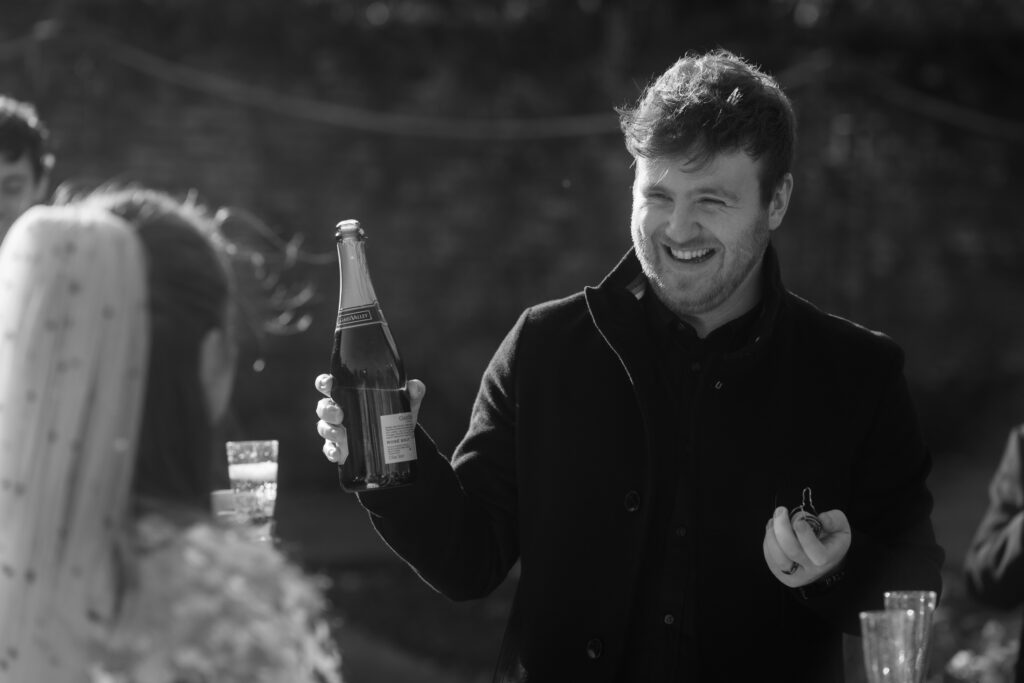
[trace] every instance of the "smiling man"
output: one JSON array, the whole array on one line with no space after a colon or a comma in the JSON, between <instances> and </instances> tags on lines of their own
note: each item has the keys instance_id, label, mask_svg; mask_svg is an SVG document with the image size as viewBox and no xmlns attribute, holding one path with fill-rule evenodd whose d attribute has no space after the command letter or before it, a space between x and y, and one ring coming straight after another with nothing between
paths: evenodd
<instances>
[{"instance_id":1,"label":"smiling man","mask_svg":"<svg viewBox=\"0 0 1024 683\"><path fill-rule=\"evenodd\" d=\"M601 283L572 296L528 308L502 343L484 375L467 433L449 462L418 426L419 481L409 487L358 494L380 534L431 585L456 600L484 596L498 586L518 559L522 568L494 680L498 681L698 682L775 681L818 683L844 680L842 633L858 634L858 612L881 607L886 589L940 590L943 550L935 543L926 478L930 465L903 374L903 353L889 338L822 311L784 288L771 236L783 223L793 189L794 116L789 100L774 80L735 54L720 51L683 57L645 90L636 107L620 110L621 127L635 167L631 224L633 247ZM327 458L343 462L348 452L345 414L327 397L317 407ZM412 379L408 388L417 414L426 387ZM330 375L318 377L317 388L329 395Z\"/></svg>"},{"instance_id":2,"label":"smiling man","mask_svg":"<svg viewBox=\"0 0 1024 683\"><path fill-rule=\"evenodd\" d=\"M0 94L0 242L15 220L32 205L43 202L49 189L49 176L54 159L47 149L48 130L37 115L34 106Z\"/></svg>"},{"instance_id":3,"label":"smiling man","mask_svg":"<svg viewBox=\"0 0 1024 683\"><path fill-rule=\"evenodd\" d=\"M766 205L761 194L758 162L743 150L726 151L710 159L637 157L633 195L632 234L638 260L655 296L673 313L692 326L700 337L752 309L760 299L761 265L771 231L780 226L788 205L793 182L788 172L773 186Z\"/></svg>"}]
</instances>

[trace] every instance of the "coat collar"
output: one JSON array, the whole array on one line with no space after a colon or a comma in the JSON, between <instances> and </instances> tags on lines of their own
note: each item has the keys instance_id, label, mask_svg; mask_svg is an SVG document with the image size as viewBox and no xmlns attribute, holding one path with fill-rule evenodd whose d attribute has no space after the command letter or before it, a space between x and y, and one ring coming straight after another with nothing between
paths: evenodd
<instances>
[{"instance_id":1,"label":"coat collar","mask_svg":"<svg viewBox=\"0 0 1024 683\"><path fill-rule=\"evenodd\" d=\"M634 249L630 249L598 286L586 288L585 295L594 324L621 358L625 346L632 346L627 337L641 336L636 333L644 323L640 300L649 294L648 280L642 271ZM786 292L782 280L776 251L770 242L763 258L763 297L760 314L746 342L736 350L721 356L721 370L728 372L743 371L757 362L778 330Z\"/></svg>"}]
</instances>

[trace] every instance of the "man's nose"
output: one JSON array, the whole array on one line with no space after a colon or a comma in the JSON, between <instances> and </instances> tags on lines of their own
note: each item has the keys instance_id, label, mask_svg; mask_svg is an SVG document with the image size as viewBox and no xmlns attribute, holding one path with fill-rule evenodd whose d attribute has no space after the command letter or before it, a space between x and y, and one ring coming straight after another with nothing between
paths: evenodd
<instances>
[{"instance_id":1,"label":"man's nose","mask_svg":"<svg viewBox=\"0 0 1024 683\"><path fill-rule=\"evenodd\" d=\"M701 231L701 226L697 218L688 206L677 205L669 217L669 224L665 234L672 240L681 243L683 243L697 236Z\"/></svg>"}]
</instances>

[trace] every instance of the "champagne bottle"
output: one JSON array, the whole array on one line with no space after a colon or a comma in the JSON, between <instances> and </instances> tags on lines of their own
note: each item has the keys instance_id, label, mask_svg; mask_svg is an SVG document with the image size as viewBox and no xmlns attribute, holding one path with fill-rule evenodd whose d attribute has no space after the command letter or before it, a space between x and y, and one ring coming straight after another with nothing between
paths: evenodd
<instances>
[{"instance_id":1,"label":"champagne bottle","mask_svg":"<svg viewBox=\"0 0 1024 683\"><path fill-rule=\"evenodd\" d=\"M333 378L332 398L341 407L348 440L349 456L338 468L344 490L355 492L396 487L412 483L416 476L416 455L413 418L406 389L406 378L402 362L372 286L366 259L365 234L355 219L338 223L335 237L339 260L340 278L339 308L330 367Z\"/></svg>"}]
</instances>

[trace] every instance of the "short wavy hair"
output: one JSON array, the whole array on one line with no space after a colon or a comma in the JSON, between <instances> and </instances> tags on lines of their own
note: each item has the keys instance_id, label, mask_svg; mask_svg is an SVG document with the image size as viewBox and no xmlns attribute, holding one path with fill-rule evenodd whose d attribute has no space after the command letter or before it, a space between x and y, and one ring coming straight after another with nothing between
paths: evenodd
<instances>
[{"instance_id":1,"label":"short wavy hair","mask_svg":"<svg viewBox=\"0 0 1024 683\"><path fill-rule=\"evenodd\" d=\"M778 184L791 169L796 141L796 121L791 102L774 79L742 58L726 50L719 49L702 55L687 53L646 88L635 107L617 108L627 149L634 158L678 158L704 164L720 153L742 150L761 163L759 180L762 200L767 204Z\"/></svg>"}]
</instances>

